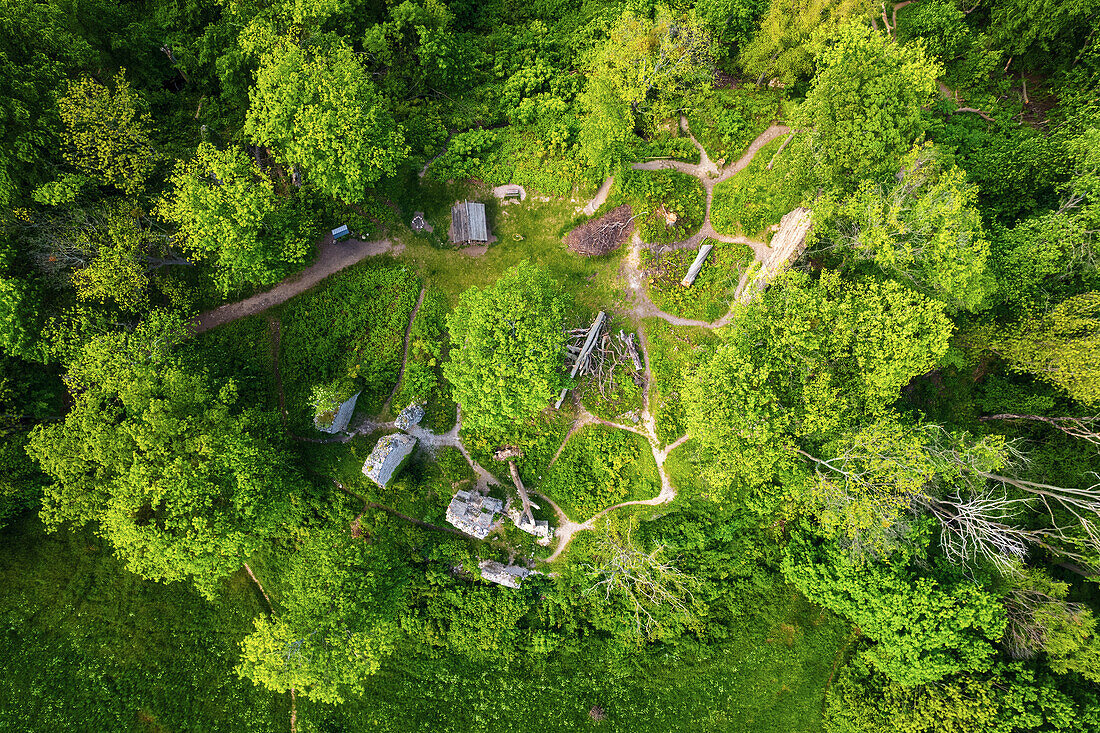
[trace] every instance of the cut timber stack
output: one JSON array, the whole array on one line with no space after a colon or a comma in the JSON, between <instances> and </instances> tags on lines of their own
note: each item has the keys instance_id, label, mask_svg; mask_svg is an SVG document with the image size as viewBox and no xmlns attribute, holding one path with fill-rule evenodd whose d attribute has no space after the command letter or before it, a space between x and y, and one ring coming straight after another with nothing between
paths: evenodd
<instances>
[{"instance_id":1,"label":"cut timber stack","mask_svg":"<svg viewBox=\"0 0 1100 733\"><path fill-rule=\"evenodd\" d=\"M596 342L596 338L601 328L606 317L605 313L600 311L589 330L585 341L580 351L577 355L569 378L575 378L579 370L588 358ZM554 408L559 410L563 402L568 391L568 387L562 389Z\"/></svg>"},{"instance_id":2,"label":"cut timber stack","mask_svg":"<svg viewBox=\"0 0 1100 733\"><path fill-rule=\"evenodd\" d=\"M704 244L700 246L698 254L681 283L682 287L690 287L696 279L709 253L714 247L710 244Z\"/></svg>"}]
</instances>

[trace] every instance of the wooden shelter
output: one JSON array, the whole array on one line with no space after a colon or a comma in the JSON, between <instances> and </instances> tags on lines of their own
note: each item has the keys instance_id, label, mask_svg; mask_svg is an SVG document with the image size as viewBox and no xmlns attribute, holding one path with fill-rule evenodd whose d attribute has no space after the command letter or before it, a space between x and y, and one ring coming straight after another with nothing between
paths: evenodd
<instances>
[{"instance_id":1,"label":"wooden shelter","mask_svg":"<svg viewBox=\"0 0 1100 733\"><path fill-rule=\"evenodd\" d=\"M483 203L464 201L456 202L452 208L451 241L456 244L488 244L489 238L485 207Z\"/></svg>"}]
</instances>

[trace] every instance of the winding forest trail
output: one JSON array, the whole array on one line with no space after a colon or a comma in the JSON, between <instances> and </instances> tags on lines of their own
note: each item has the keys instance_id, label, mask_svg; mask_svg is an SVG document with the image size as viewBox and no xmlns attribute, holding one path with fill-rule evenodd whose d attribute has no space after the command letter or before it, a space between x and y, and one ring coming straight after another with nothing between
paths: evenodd
<instances>
[{"instance_id":1,"label":"winding forest trail","mask_svg":"<svg viewBox=\"0 0 1100 733\"><path fill-rule=\"evenodd\" d=\"M194 330L198 333L262 312L307 291L326 278L371 256L389 253L396 254L403 250L403 245L395 245L388 239L365 241L351 239L340 242L331 242L331 237L326 235L319 246L319 252L316 260L312 265L282 281L272 289L237 302L227 304L201 314L193 320Z\"/></svg>"},{"instance_id":2,"label":"winding forest trail","mask_svg":"<svg viewBox=\"0 0 1100 733\"><path fill-rule=\"evenodd\" d=\"M706 195L705 216L699 231L687 239L670 245L666 249L675 250L699 247L705 239L711 239L719 242L743 244L752 248L755 261L763 265L771 259L772 250L767 244L739 235L718 234L713 228L711 220L714 187L745 169L764 146L776 139L792 131L787 125L772 124L754 140L739 159L729 166L719 169L709 158L705 150L691 132L685 117L681 117L680 124L700 153L700 163L694 164L671 160L652 161L633 164L634 170L674 170L698 178L703 185ZM624 260L623 273L635 300L631 313L636 319L656 317L676 326L691 326L713 329L722 328L731 322L735 312L736 300L747 284L751 270L747 269L740 279L727 313L716 321L709 322L679 317L661 310L651 299L645 286L645 275L641 265L641 249L646 246L636 231L631 239L631 249Z\"/></svg>"}]
</instances>

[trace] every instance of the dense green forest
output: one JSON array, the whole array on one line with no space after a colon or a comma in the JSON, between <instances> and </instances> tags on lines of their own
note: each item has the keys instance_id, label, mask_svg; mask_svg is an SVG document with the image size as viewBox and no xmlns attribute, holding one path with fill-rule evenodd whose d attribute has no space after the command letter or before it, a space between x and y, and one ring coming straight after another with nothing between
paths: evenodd
<instances>
[{"instance_id":1,"label":"dense green forest","mask_svg":"<svg viewBox=\"0 0 1100 733\"><path fill-rule=\"evenodd\" d=\"M0 731L708 731L860 733L1100 732L1100 36L1099 0L662 0L0 0ZM458 235L479 213L483 203L488 235Z\"/></svg>"}]
</instances>

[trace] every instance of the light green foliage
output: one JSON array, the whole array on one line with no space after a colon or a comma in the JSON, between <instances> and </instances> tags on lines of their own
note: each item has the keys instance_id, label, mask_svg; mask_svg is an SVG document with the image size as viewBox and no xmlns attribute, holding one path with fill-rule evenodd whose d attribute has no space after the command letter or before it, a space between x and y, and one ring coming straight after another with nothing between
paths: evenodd
<instances>
[{"instance_id":1,"label":"light green foliage","mask_svg":"<svg viewBox=\"0 0 1100 733\"><path fill-rule=\"evenodd\" d=\"M274 146L287 165L303 168L307 179L327 194L348 203L361 203L367 196L368 188L384 176L395 174L397 165L409 154L403 134L353 50L342 42L334 42L324 47L305 49L289 43L281 43L262 57L254 88L250 92L250 106L244 132L258 144Z\"/></svg>"},{"instance_id":2,"label":"light green foliage","mask_svg":"<svg viewBox=\"0 0 1100 733\"><path fill-rule=\"evenodd\" d=\"M891 282L843 283L836 274L826 270L815 284L804 275L792 272L740 315L727 342L719 346L713 359L689 380L684 393L690 431L717 454L712 476L716 485L770 486L775 476L788 474L792 468L792 439L803 438L816 441L844 434L887 410L907 382L932 368L946 351L952 327L942 305Z\"/></svg>"},{"instance_id":3,"label":"light green foliage","mask_svg":"<svg viewBox=\"0 0 1100 733\"><path fill-rule=\"evenodd\" d=\"M841 188L850 188L865 178L877 178L896 173L902 157L924 130L926 123L921 109L932 100L941 68L918 47L901 46L883 34L853 23L842 26L817 59L818 68L805 101L798 110L794 124L812 130L814 149L823 177Z\"/></svg>"},{"instance_id":4,"label":"light green foliage","mask_svg":"<svg viewBox=\"0 0 1100 733\"><path fill-rule=\"evenodd\" d=\"M1005 613L996 596L974 585L968 578L950 568L938 569L941 574L915 571L903 557L887 562L858 563L833 544L816 544L805 535L805 529L787 546L782 565L784 576L811 600L850 619L875 644L866 655L876 668L905 687L934 682L957 672L986 667L994 655L993 642L999 639L1005 628Z\"/></svg>"},{"instance_id":5,"label":"light green foliage","mask_svg":"<svg viewBox=\"0 0 1100 733\"><path fill-rule=\"evenodd\" d=\"M597 47L590 61L590 79L606 79L607 87L600 91L612 93L635 113L648 112L655 118L665 118L670 111L680 109L683 104L709 91L713 67L711 41L704 26L695 14L677 14L665 6L658 6L653 20L626 10L608 32L608 39Z\"/></svg>"},{"instance_id":6,"label":"light green foliage","mask_svg":"<svg viewBox=\"0 0 1100 733\"><path fill-rule=\"evenodd\" d=\"M1096 733L1096 699L1092 691L1043 673L1038 674L1020 664L998 664L989 672L955 675L936 683L906 687L876 671L864 652L841 672L826 696L825 733L875 733L886 730L902 733L975 733L1082 732Z\"/></svg>"},{"instance_id":7,"label":"light green foliage","mask_svg":"<svg viewBox=\"0 0 1100 733\"><path fill-rule=\"evenodd\" d=\"M993 680L964 676L935 683L916 686L904 686L875 670L866 654L862 653L842 670L826 696L825 732L830 733L878 733L889 730L899 733L985 733L996 728L998 708Z\"/></svg>"},{"instance_id":8,"label":"light green foliage","mask_svg":"<svg viewBox=\"0 0 1100 733\"><path fill-rule=\"evenodd\" d=\"M691 106L709 90L713 71L713 48L705 25L696 14L677 14L661 5L652 19L625 10L608 32L607 39L596 47L588 60L588 83L578 105L586 113L581 123L578 139L581 154L591 167L603 172L612 170L627 158L638 116L643 115L651 121L663 119L684 108Z\"/></svg>"},{"instance_id":9,"label":"light green foliage","mask_svg":"<svg viewBox=\"0 0 1100 733\"><path fill-rule=\"evenodd\" d=\"M730 235L743 234L767 241L771 235L769 228L780 223L783 216L805 201L815 190L806 180L804 162L809 153L809 135L795 132L796 136L780 154L779 150L786 138L775 140L762 147L746 168L731 178L716 185L713 191L711 218L712 224L717 232ZM772 170L766 168L774 158Z\"/></svg>"},{"instance_id":10,"label":"light green foliage","mask_svg":"<svg viewBox=\"0 0 1100 733\"><path fill-rule=\"evenodd\" d=\"M131 334L115 332L90 341L66 375L74 403L64 422L35 429L28 450L54 482L45 491L41 516L52 531L65 522L80 526L94 521L130 570L147 578L167 581L190 578L204 595L213 599L223 578L241 565L288 516L286 500L295 487L295 478L264 434L265 422L261 415L237 408L234 384L210 385L202 373L173 355L172 346L182 338L184 325L169 316L154 314Z\"/></svg>"},{"instance_id":11,"label":"light green foliage","mask_svg":"<svg viewBox=\"0 0 1100 733\"><path fill-rule=\"evenodd\" d=\"M985 266L989 250L977 204L977 189L967 183L964 171L954 166L945 168L938 153L931 147L916 147L902 162L900 178L887 188L875 182L865 182L855 194L839 203L827 199L816 203L814 209L818 234L825 240L819 246L841 249L860 260L871 261L900 281L914 284L918 289L957 308L977 311L986 301L995 285Z\"/></svg>"},{"instance_id":12,"label":"light green foliage","mask_svg":"<svg viewBox=\"0 0 1100 733\"><path fill-rule=\"evenodd\" d=\"M1041 379L1063 388L1074 399L1089 405L1100 403L1100 291L1091 291L1072 297L1059 304L1048 313L1028 319L994 342L992 349L1006 359L1014 370L1030 373Z\"/></svg>"},{"instance_id":13,"label":"light green foliage","mask_svg":"<svg viewBox=\"0 0 1100 733\"><path fill-rule=\"evenodd\" d=\"M147 272L146 257L149 247L147 227L138 211L128 210L124 204L105 211L105 229L87 229L79 236L85 247L96 254L88 265L72 272L72 283L80 300L114 301L126 311L137 312L147 307L149 279Z\"/></svg>"},{"instance_id":14,"label":"light green foliage","mask_svg":"<svg viewBox=\"0 0 1100 733\"><path fill-rule=\"evenodd\" d=\"M773 79L787 86L810 77L813 70L814 62L826 40L839 26L850 18L856 19L868 16L872 10L867 0L805 0L794 4L780 0L772 0L753 39L740 52L740 65L761 84Z\"/></svg>"},{"instance_id":15,"label":"light green foliage","mask_svg":"<svg viewBox=\"0 0 1100 733\"><path fill-rule=\"evenodd\" d=\"M698 230L704 221L706 197L702 184L696 177L673 171L642 171L626 170L617 175L616 182L619 188L615 195L630 204L633 214L637 217L634 221L639 236L646 243L670 243L687 239Z\"/></svg>"},{"instance_id":16,"label":"light green foliage","mask_svg":"<svg viewBox=\"0 0 1100 733\"><path fill-rule=\"evenodd\" d=\"M1015 658L1030 659L1040 652L1045 652L1048 665L1057 674L1075 672L1094 682L1100 682L1100 640L1096 632L1097 622L1092 609L1080 603L1066 602L1070 584L1052 578L1040 568L1021 567L1018 572L1008 578L1011 587L1005 599L1009 623L1002 643Z\"/></svg>"},{"instance_id":17,"label":"light green foliage","mask_svg":"<svg viewBox=\"0 0 1100 733\"><path fill-rule=\"evenodd\" d=\"M458 304L447 320L453 346L443 368L444 377L451 383L455 400L463 409L463 425L474 431L504 432L531 419L548 405L565 382L563 372L565 336L563 326L570 299L545 271L525 260L505 272L495 284L485 289L472 288L462 294Z\"/></svg>"},{"instance_id":18,"label":"light green foliage","mask_svg":"<svg viewBox=\"0 0 1100 733\"><path fill-rule=\"evenodd\" d=\"M399 620L408 603L404 587L408 583L406 566L392 532L387 531L388 519L376 514L373 520L361 516L354 533L343 527L311 530L294 553L283 586L282 600L276 616L256 618L254 632L244 639L237 673L275 692L284 693L294 688L300 695L319 702L337 703L362 693L365 678L377 672L382 661L391 654L400 635Z\"/></svg>"},{"instance_id":19,"label":"light green foliage","mask_svg":"<svg viewBox=\"0 0 1100 733\"><path fill-rule=\"evenodd\" d=\"M735 162L750 143L773 121L780 117L780 95L776 91L747 88L734 89L717 89L705 97L699 106L689 111L688 117L692 131L707 151L711 159L716 162L724 159L727 164Z\"/></svg>"},{"instance_id":20,"label":"light green foliage","mask_svg":"<svg viewBox=\"0 0 1100 733\"><path fill-rule=\"evenodd\" d=\"M158 215L178 226L181 244L197 256L212 261L217 269L216 280L223 293L250 283L270 285L304 263L311 251L308 221L296 215L292 201L276 193L272 182L242 150L233 147L222 151L207 143L202 143L193 160L178 164L172 178L173 191L159 203Z\"/></svg>"},{"instance_id":21,"label":"light green foliage","mask_svg":"<svg viewBox=\"0 0 1100 733\"><path fill-rule=\"evenodd\" d=\"M348 397L361 390L356 406L373 413L378 411L395 386L404 350L404 335L419 292L419 282L407 268L397 266L391 261L374 259L340 273L327 280L325 288L298 296L281 307L281 346L280 361L288 420L292 430L312 430L311 392L317 384L339 384L341 392Z\"/></svg>"},{"instance_id":22,"label":"light green foliage","mask_svg":"<svg viewBox=\"0 0 1100 733\"><path fill-rule=\"evenodd\" d=\"M150 140L151 119L145 110L143 101L126 80L124 68L114 77L112 90L86 77L76 82L70 81L66 93L58 99L58 110L65 127L64 140L66 160L83 172L128 194L141 193L155 166L156 153Z\"/></svg>"},{"instance_id":23,"label":"light green foliage","mask_svg":"<svg viewBox=\"0 0 1100 733\"><path fill-rule=\"evenodd\" d=\"M628 500L651 498L661 491L656 469L647 441L641 436L622 430L600 425L586 427L574 433L553 466L549 468L540 490L558 502L571 518L582 521L608 506Z\"/></svg>"}]
</instances>

